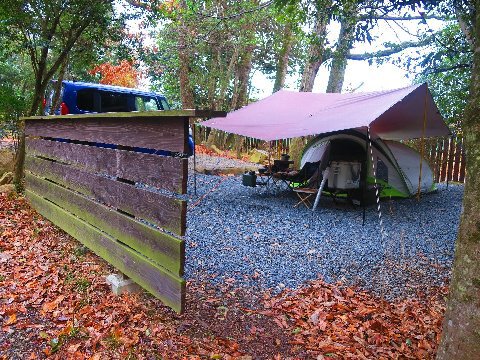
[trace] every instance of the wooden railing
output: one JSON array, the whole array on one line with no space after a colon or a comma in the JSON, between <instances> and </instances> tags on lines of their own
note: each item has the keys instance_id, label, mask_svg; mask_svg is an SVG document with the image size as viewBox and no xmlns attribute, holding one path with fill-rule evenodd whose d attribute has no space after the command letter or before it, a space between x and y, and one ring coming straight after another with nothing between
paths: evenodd
<instances>
[{"instance_id":1,"label":"wooden railing","mask_svg":"<svg viewBox=\"0 0 480 360\"><path fill-rule=\"evenodd\" d=\"M78 240L176 311L183 312L185 304L185 281L183 277L185 258L185 246L183 238L186 228L186 201L179 199L177 195L186 193L188 168L187 159L171 155L188 152L188 122L190 117L206 116L206 112L192 111L141 113L98 114L75 116L32 117L25 119L27 140L26 179L26 195L37 211Z\"/></svg>"},{"instance_id":2,"label":"wooden railing","mask_svg":"<svg viewBox=\"0 0 480 360\"><path fill-rule=\"evenodd\" d=\"M424 140L424 157L428 160L434 175L435 182L465 182L466 168L466 158L463 143L463 138L459 136L449 137ZM421 152L421 140L416 140L409 143L409 145Z\"/></svg>"}]
</instances>

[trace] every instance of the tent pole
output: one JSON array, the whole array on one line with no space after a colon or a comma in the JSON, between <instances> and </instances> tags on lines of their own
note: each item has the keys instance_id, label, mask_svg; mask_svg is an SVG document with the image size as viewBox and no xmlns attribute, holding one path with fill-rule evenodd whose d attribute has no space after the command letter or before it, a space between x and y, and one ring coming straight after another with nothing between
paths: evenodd
<instances>
[{"instance_id":1,"label":"tent pole","mask_svg":"<svg viewBox=\"0 0 480 360\"><path fill-rule=\"evenodd\" d=\"M312 208L312 211L315 211L316 207L317 208L321 195L322 192L330 172L330 167L327 167L324 171L322 175L322 180L316 196L314 204Z\"/></svg>"},{"instance_id":2,"label":"tent pole","mask_svg":"<svg viewBox=\"0 0 480 360\"><path fill-rule=\"evenodd\" d=\"M423 124L421 141L420 158L419 176L417 193L416 197L418 202L420 199L421 187L422 171L424 152L424 145L427 116L427 111L428 91L428 87L426 87L425 97L424 104L424 109Z\"/></svg>"},{"instance_id":3,"label":"tent pole","mask_svg":"<svg viewBox=\"0 0 480 360\"><path fill-rule=\"evenodd\" d=\"M270 172L272 171L271 162L271 157L272 145L272 141L269 141L268 159L268 168Z\"/></svg>"}]
</instances>

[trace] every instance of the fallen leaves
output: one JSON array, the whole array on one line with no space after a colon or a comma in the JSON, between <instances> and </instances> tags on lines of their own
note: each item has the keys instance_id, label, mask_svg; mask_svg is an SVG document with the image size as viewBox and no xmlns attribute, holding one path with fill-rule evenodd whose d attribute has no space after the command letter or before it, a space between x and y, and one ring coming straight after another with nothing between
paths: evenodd
<instances>
[{"instance_id":1,"label":"fallen leaves","mask_svg":"<svg viewBox=\"0 0 480 360\"><path fill-rule=\"evenodd\" d=\"M57 308L58 304L62 302L65 297L64 295L60 295L53 301L45 303L44 304L42 307L42 309L43 313L50 312Z\"/></svg>"},{"instance_id":2,"label":"fallen leaves","mask_svg":"<svg viewBox=\"0 0 480 360\"><path fill-rule=\"evenodd\" d=\"M440 289L429 297L421 299L409 299L394 303L388 303L359 290L327 284L319 279L296 291L287 291L266 301L266 308L273 312L277 323L281 328L289 330L296 335L293 343L304 346L312 356L316 356L342 359L373 358L378 359L383 358L387 359L400 357L424 359L434 359L443 315L445 310L443 297L447 289Z\"/></svg>"},{"instance_id":3,"label":"fallen leaves","mask_svg":"<svg viewBox=\"0 0 480 360\"><path fill-rule=\"evenodd\" d=\"M114 296L105 284L104 276L113 271L110 266L30 209L24 199L0 195L0 318L2 325L0 336L0 354L23 354L24 358L87 359L147 358L153 356L170 359L199 358L219 359L294 358L331 359L388 359L392 358L433 359L439 338L444 310L444 288L439 293L395 303L387 303L357 289L315 281L296 291L286 291L272 298L266 293L251 294L234 288L235 282L227 279L224 287L212 289L206 284L188 283L187 312L181 316L175 314L151 296L146 294Z\"/></svg>"},{"instance_id":4,"label":"fallen leaves","mask_svg":"<svg viewBox=\"0 0 480 360\"><path fill-rule=\"evenodd\" d=\"M15 324L17 321L17 317L15 313L9 316L7 320L7 321L3 324L7 326L10 325Z\"/></svg>"}]
</instances>

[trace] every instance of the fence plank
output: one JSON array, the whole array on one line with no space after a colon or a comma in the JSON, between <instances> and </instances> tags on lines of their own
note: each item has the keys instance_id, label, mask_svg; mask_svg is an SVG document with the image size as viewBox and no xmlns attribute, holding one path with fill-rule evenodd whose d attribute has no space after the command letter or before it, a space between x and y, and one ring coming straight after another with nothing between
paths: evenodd
<instances>
[{"instance_id":1,"label":"fence plank","mask_svg":"<svg viewBox=\"0 0 480 360\"><path fill-rule=\"evenodd\" d=\"M435 158L435 153L436 141L432 139L428 139L426 143L427 144L427 148L428 162L432 171L432 174L434 178L434 182L435 180L436 165Z\"/></svg>"},{"instance_id":2,"label":"fence plank","mask_svg":"<svg viewBox=\"0 0 480 360\"><path fill-rule=\"evenodd\" d=\"M150 227L116 211L65 188L27 172L26 179L28 189L42 196L52 202L76 216L119 240L148 258L152 260L176 275L182 276L184 267L185 251L184 241Z\"/></svg>"},{"instance_id":3,"label":"fence plank","mask_svg":"<svg viewBox=\"0 0 480 360\"><path fill-rule=\"evenodd\" d=\"M102 173L121 178L144 183L162 189L184 194L186 190L186 185L188 166L188 160L170 157L123 150L103 148L93 146L39 139L28 137L26 141L27 151L30 155L40 156L68 163L79 165L91 171Z\"/></svg>"},{"instance_id":4,"label":"fence plank","mask_svg":"<svg viewBox=\"0 0 480 360\"><path fill-rule=\"evenodd\" d=\"M99 256L107 261L176 311L180 313L184 311L185 301L185 281L181 278L173 275L157 266L131 249L98 230L92 226L43 198L30 190L26 190L27 197L38 212L89 248Z\"/></svg>"},{"instance_id":5,"label":"fence plank","mask_svg":"<svg viewBox=\"0 0 480 360\"><path fill-rule=\"evenodd\" d=\"M60 120L50 118L39 120L26 119L25 130L26 135L44 137L58 138L111 144L186 153L188 149L188 117L183 118L161 117L144 117L133 113L129 119L112 117L93 118L89 117L72 119L66 118Z\"/></svg>"},{"instance_id":6,"label":"fence plank","mask_svg":"<svg viewBox=\"0 0 480 360\"><path fill-rule=\"evenodd\" d=\"M448 155L448 150L449 140L448 138L444 138L443 140L442 138L441 159L441 165L440 180L441 182L446 181L447 181L447 175Z\"/></svg>"},{"instance_id":7,"label":"fence plank","mask_svg":"<svg viewBox=\"0 0 480 360\"><path fill-rule=\"evenodd\" d=\"M459 141L458 137L455 137L455 150L453 168L453 181L459 182L459 173L461 154L461 150L462 150L460 141Z\"/></svg>"},{"instance_id":8,"label":"fence plank","mask_svg":"<svg viewBox=\"0 0 480 360\"><path fill-rule=\"evenodd\" d=\"M466 165L466 157L463 144L464 142L463 137L460 141L461 155L460 167L459 172L459 181L463 183L464 181L465 183Z\"/></svg>"},{"instance_id":9,"label":"fence plank","mask_svg":"<svg viewBox=\"0 0 480 360\"><path fill-rule=\"evenodd\" d=\"M433 160L435 164L435 169L434 178L436 182L440 182L441 161L441 141L436 141L434 147L433 152L434 150L434 155Z\"/></svg>"},{"instance_id":10,"label":"fence plank","mask_svg":"<svg viewBox=\"0 0 480 360\"><path fill-rule=\"evenodd\" d=\"M90 196L105 204L121 210L152 223L160 227L180 235L185 235L186 219L186 202L172 198L156 193L137 188L135 186L90 173L73 167L44 159L27 156L26 161L26 169L39 176L46 178L85 195Z\"/></svg>"},{"instance_id":11,"label":"fence plank","mask_svg":"<svg viewBox=\"0 0 480 360\"><path fill-rule=\"evenodd\" d=\"M454 155L455 145L454 140L451 136L449 143L448 152L448 165L447 169L448 173L447 177L447 181L452 181L453 179L453 171Z\"/></svg>"}]
</instances>

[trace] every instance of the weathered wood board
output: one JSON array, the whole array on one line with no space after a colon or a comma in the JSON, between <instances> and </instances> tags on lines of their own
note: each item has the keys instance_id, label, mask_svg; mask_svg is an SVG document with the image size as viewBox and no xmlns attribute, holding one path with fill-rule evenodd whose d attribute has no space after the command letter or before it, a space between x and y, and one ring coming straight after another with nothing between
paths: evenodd
<instances>
[{"instance_id":1,"label":"weathered wood board","mask_svg":"<svg viewBox=\"0 0 480 360\"><path fill-rule=\"evenodd\" d=\"M35 157L26 156L26 169L40 177L44 177L63 186L94 198L107 205L143 219L160 227L182 236L184 235L186 226L186 202L154 192L139 188L133 185L95 174L57 162Z\"/></svg>"},{"instance_id":2,"label":"weathered wood board","mask_svg":"<svg viewBox=\"0 0 480 360\"><path fill-rule=\"evenodd\" d=\"M48 119L40 121L26 120L25 135L32 136L47 137L118 145L186 153L188 149L188 117L181 121L174 118L164 117L160 118L144 117L132 117L127 121L115 117L93 118L89 117L83 118L68 118L61 121L57 119Z\"/></svg>"},{"instance_id":3,"label":"weathered wood board","mask_svg":"<svg viewBox=\"0 0 480 360\"><path fill-rule=\"evenodd\" d=\"M26 142L27 153L32 156L39 156L66 163L77 165L87 170L142 183L162 189L182 194L186 193L186 185L188 166L188 160L183 158L177 158L165 156L92 146L34 138L28 138Z\"/></svg>"},{"instance_id":4,"label":"weathered wood board","mask_svg":"<svg viewBox=\"0 0 480 360\"><path fill-rule=\"evenodd\" d=\"M27 197L38 212L89 248L96 254L101 257L121 271L173 309L180 313L184 311L185 297L185 283L184 279L174 275L158 266L135 251L117 241L113 238L30 190L26 189L26 193Z\"/></svg>"},{"instance_id":5,"label":"weathered wood board","mask_svg":"<svg viewBox=\"0 0 480 360\"><path fill-rule=\"evenodd\" d=\"M93 226L98 228L137 251L174 274L182 276L184 268L185 249L184 240L157 230L140 222L113 209L89 199L82 195L27 172L26 177L27 188L40 195Z\"/></svg>"}]
</instances>

